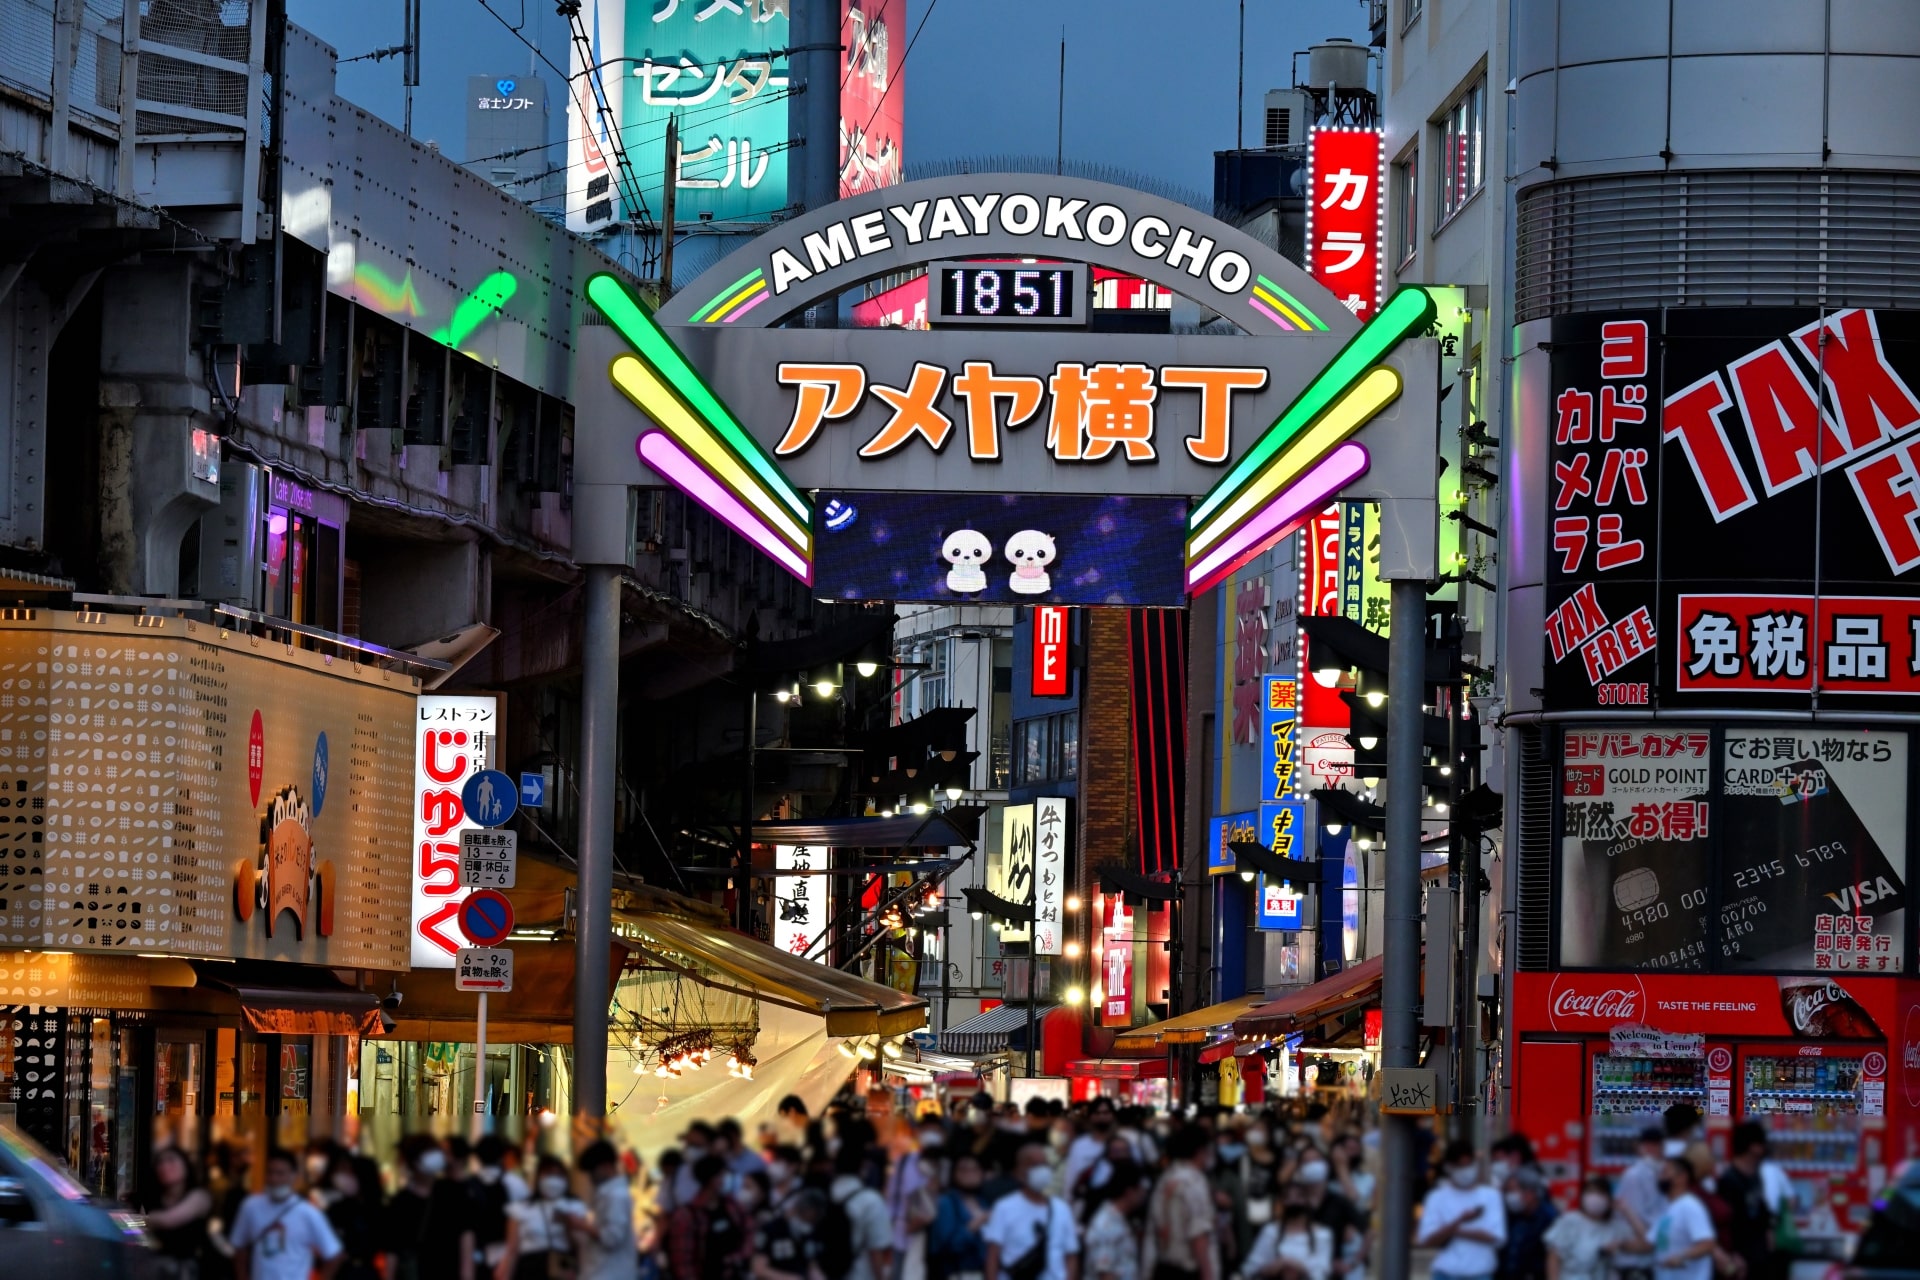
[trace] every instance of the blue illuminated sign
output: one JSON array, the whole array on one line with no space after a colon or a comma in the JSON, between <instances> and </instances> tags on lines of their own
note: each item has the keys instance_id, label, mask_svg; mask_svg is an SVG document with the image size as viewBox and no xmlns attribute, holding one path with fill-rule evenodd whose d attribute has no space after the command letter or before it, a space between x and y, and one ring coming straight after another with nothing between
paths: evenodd
<instances>
[{"instance_id":1,"label":"blue illuminated sign","mask_svg":"<svg viewBox=\"0 0 1920 1280\"><path fill-rule=\"evenodd\" d=\"M1256 904L1256 925L1259 929L1293 931L1303 928L1303 913L1306 896L1304 878L1297 881L1290 878L1275 879L1262 873L1258 882L1259 895Z\"/></svg>"},{"instance_id":2,"label":"blue illuminated sign","mask_svg":"<svg viewBox=\"0 0 1920 1280\"><path fill-rule=\"evenodd\" d=\"M1261 798L1264 803L1295 799L1294 776L1297 761L1298 681L1274 676L1263 678L1261 710L1262 737L1261 746L1262 773Z\"/></svg>"},{"instance_id":3,"label":"blue illuminated sign","mask_svg":"<svg viewBox=\"0 0 1920 1280\"><path fill-rule=\"evenodd\" d=\"M1210 875L1227 874L1236 871L1236 857L1229 844L1236 841L1253 841L1259 839L1255 812L1242 812L1212 818L1209 823L1208 853L1208 870Z\"/></svg>"}]
</instances>

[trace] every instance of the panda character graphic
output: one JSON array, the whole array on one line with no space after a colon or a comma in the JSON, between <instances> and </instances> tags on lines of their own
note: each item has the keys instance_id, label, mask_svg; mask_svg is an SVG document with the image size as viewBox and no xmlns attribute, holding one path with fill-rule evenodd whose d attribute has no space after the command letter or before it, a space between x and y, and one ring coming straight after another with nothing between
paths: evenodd
<instances>
[{"instance_id":1,"label":"panda character graphic","mask_svg":"<svg viewBox=\"0 0 1920 1280\"><path fill-rule=\"evenodd\" d=\"M1047 568L1057 557L1056 545L1052 536L1036 530L1021 530L1009 539L1005 550L1006 558L1016 566L1010 580L1010 588L1015 594L1035 595L1048 593L1052 588Z\"/></svg>"},{"instance_id":2,"label":"panda character graphic","mask_svg":"<svg viewBox=\"0 0 1920 1280\"><path fill-rule=\"evenodd\" d=\"M957 594L971 594L985 591L988 585L983 566L992 556L992 545L985 535L974 529L962 529L949 534L943 546L942 555L951 565L946 577L947 588Z\"/></svg>"}]
</instances>

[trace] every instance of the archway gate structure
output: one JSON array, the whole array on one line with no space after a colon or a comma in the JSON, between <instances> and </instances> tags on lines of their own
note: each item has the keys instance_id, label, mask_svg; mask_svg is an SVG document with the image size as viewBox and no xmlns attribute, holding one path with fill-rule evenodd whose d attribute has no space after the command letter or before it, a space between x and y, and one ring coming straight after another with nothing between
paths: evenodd
<instances>
[{"instance_id":1,"label":"archway gate structure","mask_svg":"<svg viewBox=\"0 0 1920 1280\"><path fill-rule=\"evenodd\" d=\"M965 174L895 186L823 207L770 230L702 274L653 314L609 275L591 278L586 293L597 311L576 335L574 556L586 566L581 843L575 1022L577 1112L605 1114L606 944L610 911L614 708L617 704L619 571L631 561L633 490L668 485L685 493L795 576L814 586L822 538L851 508L830 493L989 501L1007 495L1178 502L1184 510L1166 554L1178 566L1175 598L1104 597L1099 603L1168 605L1210 587L1335 500L1376 501L1381 511L1380 575L1392 588L1382 1065L1415 1068L1419 969L1420 697L1424 668L1425 585L1437 576L1439 355L1434 294L1403 287L1364 326L1304 271L1230 225L1155 196L1059 175ZM1072 291L1084 290L1088 264L1141 278L1213 311L1237 331L1164 334L1094 332L1085 327L1088 298L1057 290L1051 264L1069 264ZM862 284L920 269L971 325L930 330L805 328L804 315ZM1390 1121L1399 1166L1412 1169L1412 1131ZM967 267L1001 265L991 292ZM1071 602L1023 589L1018 571L1009 586L1039 603Z\"/></svg>"}]
</instances>

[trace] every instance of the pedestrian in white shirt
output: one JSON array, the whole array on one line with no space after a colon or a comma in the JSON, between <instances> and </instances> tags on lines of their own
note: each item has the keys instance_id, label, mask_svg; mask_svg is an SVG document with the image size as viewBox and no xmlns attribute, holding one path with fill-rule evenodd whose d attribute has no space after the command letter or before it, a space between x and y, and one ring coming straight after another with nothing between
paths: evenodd
<instances>
[{"instance_id":1,"label":"pedestrian in white shirt","mask_svg":"<svg viewBox=\"0 0 1920 1280\"><path fill-rule=\"evenodd\" d=\"M1241 1272L1251 1280L1329 1280L1334 1262L1334 1236L1332 1230L1314 1221L1311 1211L1306 1204L1296 1201L1285 1204L1278 1220L1266 1223L1253 1243Z\"/></svg>"},{"instance_id":2,"label":"pedestrian in white shirt","mask_svg":"<svg viewBox=\"0 0 1920 1280\"><path fill-rule=\"evenodd\" d=\"M578 1280L637 1280L638 1260L631 1194L617 1152L611 1143L601 1139L587 1146L575 1163L592 1183L592 1201L588 1212L560 1215L574 1235L580 1261Z\"/></svg>"},{"instance_id":3,"label":"pedestrian in white shirt","mask_svg":"<svg viewBox=\"0 0 1920 1280\"><path fill-rule=\"evenodd\" d=\"M1664 1161L1665 1132L1658 1126L1649 1126L1639 1134L1637 1159L1621 1175L1614 1191L1614 1199L1643 1224L1651 1224L1665 1208L1665 1200L1657 1187Z\"/></svg>"},{"instance_id":4,"label":"pedestrian in white shirt","mask_svg":"<svg viewBox=\"0 0 1920 1280\"><path fill-rule=\"evenodd\" d=\"M1044 1145L1030 1144L1020 1149L1015 1166L1020 1189L997 1200L981 1235L987 1246L984 1280L1078 1280L1079 1238L1072 1211L1066 1202L1053 1193L1057 1180Z\"/></svg>"},{"instance_id":5,"label":"pedestrian in white shirt","mask_svg":"<svg viewBox=\"0 0 1920 1280\"><path fill-rule=\"evenodd\" d=\"M843 1123L840 1147L834 1158L836 1175L829 1189L829 1199L845 1213L850 1228L853 1262L843 1280L891 1280L895 1256L893 1223L884 1194L864 1182L861 1175L867 1163L871 1125Z\"/></svg>"},{"instance_id":6,"label":"pedestrian in white shirt","mask_svg":"<svg viewBox=\"0 0 1920 1280\"><path fill-rule=\"evenodd\" d=\"M1696 1193L1696 1179L1692 1164L1684 1157L1669 1158L1662 1167L1658 1187L1667 1202L1641 1242L1623 1247L1635 1252L1651 1253L1656 1280L1713 1280L1716 1237L1710 1212Z\"/></svg>"},{"instance_id":7,"label":"pedestrian in white shirt","mask_svg":"<svg viewBox=\"0 0 1920 1280\"><path fill-rule=\"evenodd\" d=\"M228 1237L234 1249L234 1267L237 1280L308 1280L310 1272L320 1280L329 1280L342 1261L343 1249L323 1212L295 1193L299 1164L293 1153L275 1148L267 1154L264 1171L266 1190L245 1198Z\"/></svg>"},{"instance_id":8,"label":"pedestrian in white shirt","mask_svg":"<svg viewBox=\"0 0 1920 1280\"><path fill-rule=\"evenodd\" d=\"M1427 1195L1422 1206L1417 1246L1438 1249L1430 1267L1434 1280L1483 1280L1494 1275L1498 1266L1499 1250L1506 1240L1505 1207L1500 1189L1488 1185L1480 1175L1477 1157L1470 1143L1455 1141L1447 1147L1442 1161L1443 1177Z\"/></svg>"}]
</instances>

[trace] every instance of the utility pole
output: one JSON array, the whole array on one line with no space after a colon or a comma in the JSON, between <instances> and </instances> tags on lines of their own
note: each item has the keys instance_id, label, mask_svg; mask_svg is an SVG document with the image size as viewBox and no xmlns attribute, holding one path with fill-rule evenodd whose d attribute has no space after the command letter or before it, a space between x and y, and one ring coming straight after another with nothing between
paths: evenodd
<instances>
[{"instance_id":1,"label":"utility pole","mask_svg":"<svg viewBox=\"0 0 1920 1280\"><path fill-rule=\"evenodd\" d=\"M573 1020L573 1123L575 1150L602 1135L607 1105L607 1067L613 835L622 570L619 565L590 563L585 568L582 662L581 765Z\"/></svg>"},{"instance_id":2,"label":"utility pole","mask_svg":"<svg viewBox=\"0 0 1920 1280\"><path fill-rule=\"evenodd\" d=\"M679 141L678 136L677 113L669 115L665 141L665 156L660 278L660 295L663 302L673 293L673 262Z\"/></svg>"},{"instance_id":3,"label":"utility pole","mask_svg":"<svg viewBox=\"0 0 1920 1280\"><path fill-rule=\"evenodd\" d=\"M1244 150L1244 106L1245 28L1245 0L1240 0L1239 9L1238 50L1235 113L1236 119L1236 150Z\"/></svg>"},{"instance_id":4,"label":"utility pole","mask_svg":"<svg viewBox=\"0 0 1920 1280\"><path fill-rule=\"evenodd\" d=\"M1420 851L1426 624L1426 583L1412 578L1391 580L1388 689L1384 899L1381 1068L1412 1068L1418 1065L1422 917ZM1382 1115L1382 1178L1381 1199L1382 1261L1381 1280L1409 1280L1416 1182L1417 1118L1405 1115Z\"/></svg>"},{"instance_id":5,"label":"utility pole","mask_svg":"<svg viewBox=\"0 0 1920 1280\"><path fill-rule=\"evenodd\" d=\"M751 854L755 816L758 688L749 686L745 719L746 731L743 744L744 766L744 779L739 842L736 850L733 883L735 898L734 927L751 935Z\"/></svg>"},{"instance_id":6,"label":"utility pole","mask_svg":"<svg viewBox=\"0 0 1920 1280\"><path fill-rule=\"evenodd\" d=\"M1061 35L1059 55L1059 74L1057 91L1056 146L1056 176L1060 175L1063 169L1064 91L1066 67L1066 45L1065 28L1063 24Z\"/></svg>"},{"instance_id":7,"label":"utility pole","mask_svg":"<svg viewBox=\"0 0 1920 1280\"><path fill-rule=\"evenodd\" d=\"M408 138L412 136L413 91L420 83L421 0L405 0L405 27L403 69L404 107L403 132Z\"/></svg>"}]
</instances>

